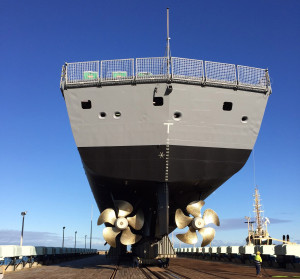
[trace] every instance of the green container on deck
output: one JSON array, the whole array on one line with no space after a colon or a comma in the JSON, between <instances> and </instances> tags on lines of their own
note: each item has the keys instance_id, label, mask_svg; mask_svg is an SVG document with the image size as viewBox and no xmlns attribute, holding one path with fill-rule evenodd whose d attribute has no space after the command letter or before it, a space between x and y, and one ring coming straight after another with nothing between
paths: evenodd
<instances>
[{"instance_id":1,"label":"green container on deck","mask_svg":"<svg viewBox=\"0 0 300 279\"><path fill-rule=\"evenodd\" d=\"M91 80L98 79L98 72L90 71L84 71L84 80Z\"/></svg>"},{"instance_id":2,"label":"green container on deck","mask_svg":"<svg viewBox=\"0 0 300 279\"><path fill-rule=\"evenodd\" d=\"M123 78L127 77L127 72L125 71L118 71L116 72L112 72L113 78Z\"/></svg>"},{"instance_id":3,"label":"green container on deck","mask_svg":"<svg viewBox=\"0 0 300 279\"><path fill-rule=\"evenodd\" d=\"M154 75L150 72L140 72L136 75L138 75L138 77L144 77L150 76Z\"/></svg>"}]
</instances>

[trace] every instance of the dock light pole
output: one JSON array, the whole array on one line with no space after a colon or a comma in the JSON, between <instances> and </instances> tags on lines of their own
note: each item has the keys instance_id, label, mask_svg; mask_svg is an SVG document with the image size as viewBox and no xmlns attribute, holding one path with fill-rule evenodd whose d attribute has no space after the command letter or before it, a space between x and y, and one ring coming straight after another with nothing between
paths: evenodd
<instances>
[{"instance_id":1,"label":"dock light pole","mask_svg":"<svg viewBox=\"0 0 300 279\"><path fill-rule=\"evenodd\" d=\"M21 212L22 217L23 215L22 222L22 228L21 235L20 246L22 246L23 242L23 238L24 224L25 215L27 214L27 211L23 211L25 212Z\"/></svg>"},{"instance_id":2,"label":"dock light pole","mask_svg":"<svg viewBox=\"0 0 300 279\"><path fill-rule=\"evenodd\" d=\"M87 235L85 235L85 250L86 248L86 241Z\"/></svg>"},{"instance_id":3,"label":"dock light pole","mask_svg":"<svg viewBox=\"0 0 300 279\"><path fill-rule=\"evenodd\" d=\"M63 230L63 235L62 248L64 248L64 231L66 227L64 225Z\"/></svg>"},{"instance_id":4,"label":"dock light pole","mask_svg":"<svg viewBox=\"0 0 300 279\"><path fill-rule=\"evenodd\" d=\"M90 235L90 250L92 246L92 225L93 211L93 206L92 204L91 211L91 220Z\"/></svg>"},{"instance_id":5,"label":"dock light pole","mask_svg":"<svg viewBox=\"0 0 300 279\"><path fill-rule=\"evenodd\" d=\"M76 248L76 239L77 231L75 231L75 247L73 248Z\"/></svg>"}]
</instances>

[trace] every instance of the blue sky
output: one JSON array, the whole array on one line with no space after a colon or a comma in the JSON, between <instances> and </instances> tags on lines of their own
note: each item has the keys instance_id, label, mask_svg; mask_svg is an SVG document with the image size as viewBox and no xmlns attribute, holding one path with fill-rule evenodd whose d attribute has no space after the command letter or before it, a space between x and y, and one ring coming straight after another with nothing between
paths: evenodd
<instances>
[{"instance_id":1,"label":"blue sky","mask_svg":"<svg viewBox=\"0 0 300 279\"><path fill-rule=\"evenodd\" d=\"M102 227L95 227L99 213L90 190L72 134L64 101L59 90L60 68L64 62L159 56L164 56L166 39L166 7L170 8L170 31L172 56L184 57L245 65L264 68L269 68L273 91L268 103L260 133L255 146L255 182L259 187L266 216L272 220L269 230L273 237L281 238L283 234L290 234L291 240L300 242L299 190L299 112L300 94L299 90L300 68L300 2L296 0L241 0L181 1L177 0L149 1L81 1L77 0L61 1L15 1L1 0L0 5L0 85L1 107L0 112L1 126L0 149L0 201L1 207L0 244L13 244L19 242L21 223L21 211L28 210L25 223L24 244L61 246L62 227L66 226L66 245L72 247L74 243L74 231L78 231L77 238L79 246L84 247L84 235L89 235L91 209L93 205L93 232L95 248L103 248ZM218 213L224 228L218 228L214 244L243 244L247 231L244 216L253 216L252 197L254 191L253 160L251 156L244 168L216 191L206 201L208 206Z\"/></svg>"}]
</instances>

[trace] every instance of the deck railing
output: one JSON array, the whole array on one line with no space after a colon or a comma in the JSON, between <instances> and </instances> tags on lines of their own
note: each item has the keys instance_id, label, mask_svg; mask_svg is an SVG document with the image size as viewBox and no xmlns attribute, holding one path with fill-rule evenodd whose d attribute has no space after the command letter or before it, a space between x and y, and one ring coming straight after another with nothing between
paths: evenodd
<instances>
[{"instance_id":1,"label":"deck railing","mask_svg":"<svg viewBox=\"0 0 300 279\"><path fill-rule=\"evenodd\" d=\"M152 58L122 59L111 60L68 63L63 66L61 80L67 87L78 86L91 86L96 84L134 82L144 83L154 81L173 81L218 86L255 89L259 90L268 91L270 87L270 82L267 68L263 69L231 64L207 61L183 58L173 57L168 61L167 57L156 57Z\"/></svg>"}]
</instances>

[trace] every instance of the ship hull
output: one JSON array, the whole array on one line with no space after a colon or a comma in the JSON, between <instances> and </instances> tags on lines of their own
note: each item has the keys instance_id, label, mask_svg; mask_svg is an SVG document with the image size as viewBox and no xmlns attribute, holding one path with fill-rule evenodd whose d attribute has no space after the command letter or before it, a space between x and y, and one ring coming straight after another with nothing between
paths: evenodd
<instances>
[{"instance_id":1,"label":"ship hull","mask_svg":"<svg viewBox=\"0 0 300 279\"><path fill-rule=\"evenodd\" d=\"M133 146L111 147L83 147L78 149L86 171L93 175L101 175L102 177L113 178L123 180L151 181L156 182L165 182L167 177L167 182L177 182L192 181L197 184L197 182L202 180L211 181L221 178L227 179L242 168L252 151L250 150L201 147L179 146L169 146L168 165L168 173L166 177L167 166L166 161L165 154L167 146L158 145L156 146Z\"/></svg>"},{"instance_id":2,"label":"ship hull","mask_svg":"<svg viewBox=\"0 0 300 279\"><path fill-rule=\"evenodd\" d=\"M157 195L157 190L162 184L166 182L166 167L165 158L158 156L166 150L167 146L132 146L128 147L92 147L78 148L91 188L100 211L113 207L112 197L118 200L125 200L133 204L134 208L142 208L144 212L157 208L158 204ZM169 195L170 231L175 228L174 217L177 208L184 208L192 200L204 199L212 193L228 179L242 168L251 153L251 150L216 148L169 146L169 161L168 184ZM156 237L154 227L148 230L148 236ZM150 217L156 219L155 214Z\"/></svg>"},{"instance_id":3,"label":"ship hull","mask_svg":"<svg viewBox=\"0 0 300 279\"><path fill-rule=\"evenodd\" d=\"M268 98L268 94L241 90L176 83L172 83L172 91L168 91L170 83L151 83L147 84L133 84L83 88L71 88L64 91L68 112L73 133L91 188L100 211L113 206L113 200L124 200L130 202L135 209L142 208L145 215L145 225L142 232L144 237L157 238L161 236L157 228L159 213L159 195L162 185L167 185L168 189L169 232L175 228L174 217L177 208L184 209L189 202L207 197L233 175L241 169L246 162L256 141ZM157 106L157 97L162 102ZM82 104L89 104L88 109Z\"/></svg>"}]
</instances>

